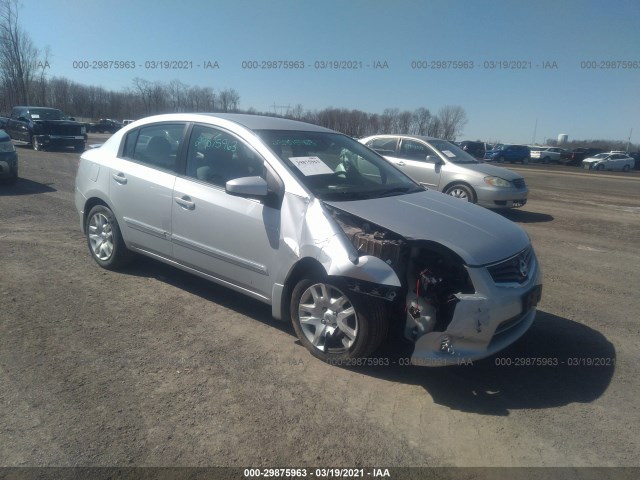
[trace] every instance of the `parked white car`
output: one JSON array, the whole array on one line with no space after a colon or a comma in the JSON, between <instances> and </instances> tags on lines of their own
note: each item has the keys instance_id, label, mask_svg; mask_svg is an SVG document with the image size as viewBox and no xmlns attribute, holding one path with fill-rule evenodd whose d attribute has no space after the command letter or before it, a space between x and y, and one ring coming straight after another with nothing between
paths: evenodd
<instances>
[{"instance_id":1,"label":"parked white car","mask_svg":"<svg viewBox=\"0 0 640 480\"><path fill-rule=\"evenodd\" d=\"M544 146L542 147L530 147L531 151L531 161L546 164L553 162L556 163L561 163L562 155L564 151L562 148L556 147L548 147Z\"/></svg>"},{"instance_id":2,"label":"parked white car","mask_svg":"<svg viewBox=\"0 0 640 480\"><path fill-rule=\"evenodd\" d=\"M582 166L584 169L603 170L615 170L628 171L634 168L635 160L625 153L617 152L610 152L608 153L603 153L597 154L592 157L587 158L582 161Z\"/></svg>"}]
</instances>

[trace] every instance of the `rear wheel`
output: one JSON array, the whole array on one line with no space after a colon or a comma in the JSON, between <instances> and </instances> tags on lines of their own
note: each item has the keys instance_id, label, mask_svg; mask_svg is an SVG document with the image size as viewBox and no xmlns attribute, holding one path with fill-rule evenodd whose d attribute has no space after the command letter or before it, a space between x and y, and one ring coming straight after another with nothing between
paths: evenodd
<instances>
[{"instance_id":1,"label":"rear wheel","mask_svg":"<svg viewBox=\"0 0 640 480\"><path fill-rule=\"evenodd\" d=\"M501 157L498 157L498 162L500 163L504 163L505 159L503 156L499 156Z\"/></svg>"},{"instance_id":2,"label":"rear wheel","mask_svg":"<svg viewBox=\"0 0 640 480\"><path fill-rule=\"evenodd\" d=\"M623 169L621 169L625 172L628 172L630 170L630 166L628 165L624 165Z\"/></svg>"},{"instance_id":3,"label":"rear wheel","mask_svg":"<svg viewBox=\"0 0 640 480\"><path fill-rule=\"evenodd\" d=\"M89 249L94 259L101 267L111 270L123 267L133 259L133 253L128 250L124 242L115 216L109 208L103 205L96 205L90 211L87 217L85 228Z\"/></svg>"},{"instance_id":4,"label":"rear wheel","mask_svg":"<svg viewBox=\"0 0 640 480\"><path fill-rule=\"evenodd\" d=\"M530 159L528 158L530 157L524 157L521 161L522 164L528 164ZM549 161L545 162L545 163L549 163L547 162Z\"/></svg>"},{"instance_id":5,"label":"rear wheel","mask_svg":"<svg viewBox=\"0 0 640 480\"><path fill-rule=\"evenodd\" d=\"M336 285L331 279L316 276L299 281L292 292L290 308L293 327L302 344L316 357L327 362L345 361L369 356L379 347L387 335L388 319L382 301L372 298L362 299L352 292L346 293L344 287Z\"/></svg>"}]
</instances>

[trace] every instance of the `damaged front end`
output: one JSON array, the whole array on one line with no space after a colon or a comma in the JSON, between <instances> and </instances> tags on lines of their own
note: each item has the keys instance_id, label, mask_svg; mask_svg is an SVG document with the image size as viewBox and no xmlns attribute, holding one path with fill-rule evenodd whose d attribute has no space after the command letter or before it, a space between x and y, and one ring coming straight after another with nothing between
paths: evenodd
<instances>
[{"instance_id":1,"label":"damaged front end","mask_svg":"<svg viewBox=\"0 0 640 480\"><path fill-rule=\"evenodd\" d=\"M415 365L435 366L465 363L492 355L515 341L532 325L535 315L535 307L540 296L540 272L533 250L530 246L523 252L496 265L516 263L520 266L525 262L525 274L515 279L493 276L492 266L468 266L456 252L435 242L421 239L409 240L383 227L329 205L325 205L331 216L340 227L361 258L376 257L393 269L401 286L388 286L346 277L348 287L351 291L385 299L390 303L391 324L402 337L415 345L412 360Z\"/></svg>"}]
</instances>

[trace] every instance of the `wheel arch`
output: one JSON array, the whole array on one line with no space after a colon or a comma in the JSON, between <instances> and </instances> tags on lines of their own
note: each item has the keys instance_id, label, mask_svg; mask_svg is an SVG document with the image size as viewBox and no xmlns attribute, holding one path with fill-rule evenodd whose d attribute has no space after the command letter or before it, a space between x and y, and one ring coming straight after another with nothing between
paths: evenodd
<instances>
[{"instance_id":1,"label":"wheel arch","mask_svg":"<svg viewBox=\"0 0 640 480\"><path fill-rule=\"evenodd\" d=\"M83 218L82 225L83 233L86 234L86 224L88 215L92 208L93 208L97 205L102 205L108 208L116 215L112 207L107 201L102 198L95 196L88 198L85 202L83 212Z\"/></svg>"},{"instance_id":2,"label":"wheel arch","mask_svg":"<svg viewBox=\"0 0 640 480\"><path fill-rule=\"evenodd\" d=\"M292 266L285 278L279 301L279 312L273 312L275 317L282 321L286 322L290 321L290 301L292 292L296 285L305 275L314 274L322 276L326 276L327 272L321 263L313 257L306 257L301 259ZM274 314L280 313L279 318ZM277 304L274 300L273 305Z\"/></svg>"}]
</instances>

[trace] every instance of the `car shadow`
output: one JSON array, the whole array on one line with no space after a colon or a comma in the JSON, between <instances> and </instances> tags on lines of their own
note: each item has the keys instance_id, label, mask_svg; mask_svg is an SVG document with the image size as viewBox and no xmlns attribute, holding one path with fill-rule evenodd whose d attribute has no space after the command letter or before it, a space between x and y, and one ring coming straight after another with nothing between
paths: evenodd
<instances>
[{"instance_id":1,"label":"car shadow","mask_svg":"<svg viewBox=\"0 0 640 480\"><path fill-rule=\"evenodd\" d=\"M546 214L534 212L530 212L525 210L509 209L511 210L500 210L496 212L500 214L506 218L514 222L523 223L537 223L550 222L554 220L553 216Z\"/></svg>"},{"instance_id":2,"label":"car shadow","mask_svg":"<svg viewBox=\"0 0 640 480\"><path fill-rule=\"evenodd\" d=\"M214 302L218 305L274 327L281 331L295 335L289 322L281 322L271 316L271 306L228 288L222 286L156 260L138 255L132 264L117 273L122 274L156 279L167 284L174 286L206 300Z\"/></svg>"},{"instance_id":3,"label":"car shadow","mask_svg":"<svg viewBox=\"0 0 640 480\"><path fill-rule=\"evenodd\" d=\"M11 185L4 182L0 181L0 196L9 196L28 195L44 193L55 192L57 189L50 187L54 183L45 184L22 178L18 178L15 185Z\"/></svg>"},{"instance_id":4,"label":"car shadow","mask_svg":"<svg viewBox=\"0 0 640 480\"><path fill-rule=\"evenodd\" d=\"M582 324L542 311L538 311L535 323L522 338L508 348L489 358L464 365L434 368L410 366L401 366L411 354L411 347L394 342L379 354L383 358L388 359L390 366L359 368L358 372L390 381L419 385L433 398L434 402L456 410L487 415L507 416L511 410L552 408L576 402L587 403L594 401L606 391L615 371L616 353L614 346L600 333Z\"/></svg>"},{"instance_id":5,"label":"car shadow","mask_svg":"<svg viewBox=\"0 0 640 480\"><path fill-rule=\"evenodd\" d=\"M600 333L582 324L539 310L533 326L521 339L495 356L468 364L433 368L407 365L414 346L397 338L397 334L370 359L382 365L374 366L335 366L394 383L403 383L422 387L435 403L457 410L486 415L507 416L511 410L553 408L576 402L587 403L594 401L606 391L615 371L616 353L614 346ZM157 279L277 329L295 338L295 334L289 322L276 321L271 315L271 307L245 295L157 261L141 256L133 264L119 273Z\"/></svg>"}]
</instances>

